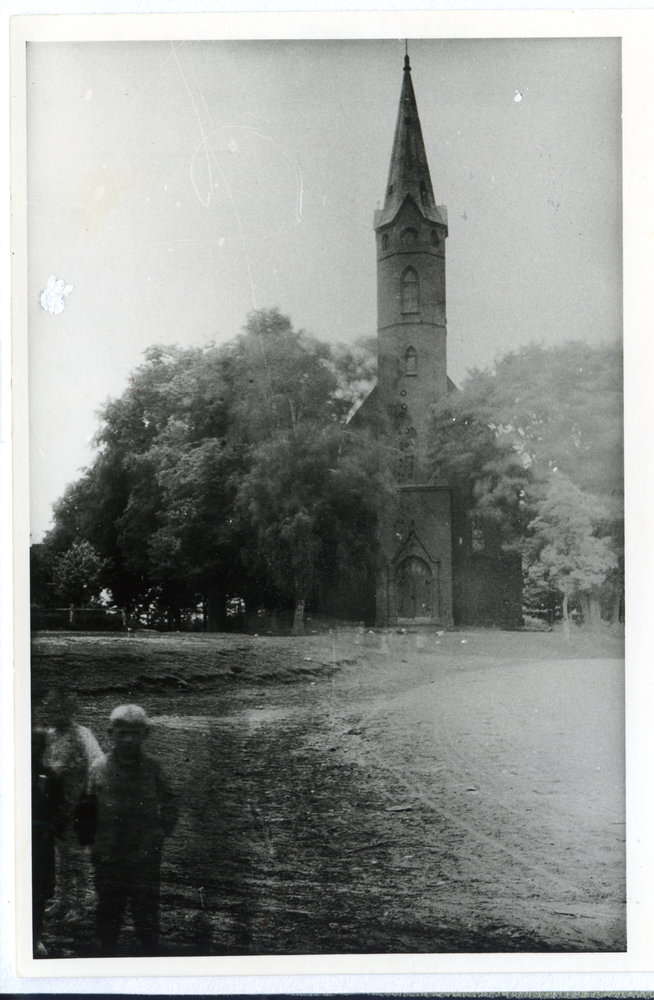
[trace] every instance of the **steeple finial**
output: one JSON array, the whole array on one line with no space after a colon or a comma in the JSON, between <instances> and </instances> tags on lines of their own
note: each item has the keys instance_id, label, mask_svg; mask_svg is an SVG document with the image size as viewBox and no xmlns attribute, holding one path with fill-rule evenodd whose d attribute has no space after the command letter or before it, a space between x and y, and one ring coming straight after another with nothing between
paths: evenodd
<instances>
[{"instance_id":1,"label":"steeple finial","mask_svg":"<svg viewBox=\"0 0 654 1000\"><path fill-rule=\"evenodd\" d=\"M404 71L410 73L411 71L410 63L408 53L408 39L405 39L405 50L404 67Z\"/></svg>"}]
</instances>

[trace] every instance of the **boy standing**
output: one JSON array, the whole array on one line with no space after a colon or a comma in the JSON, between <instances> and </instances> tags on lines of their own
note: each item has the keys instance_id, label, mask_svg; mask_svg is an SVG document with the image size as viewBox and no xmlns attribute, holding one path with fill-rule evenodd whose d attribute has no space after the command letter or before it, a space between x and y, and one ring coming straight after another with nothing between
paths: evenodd
<instances>
[{"instance_id":1,"label":"boy standing","mask_svg":"<svg viewBox=\"0 0 654 1000\"><path fill-rule=\"evenodd\" d=\"M97 928L103 955L115 956L122 920L129 900L136 931L145 955L156 955L158 950L160 870L163 841L173 830L178 817L173 792L159 764L143 752L142 745L148 734L149 726L145 711L137 705L121 705L110 714L110 730L113 746L106 758L96 761L91 767L86 788L76 807L76 826L81 843L90 843L98 901Z\"/></svg>"}]
</instances>

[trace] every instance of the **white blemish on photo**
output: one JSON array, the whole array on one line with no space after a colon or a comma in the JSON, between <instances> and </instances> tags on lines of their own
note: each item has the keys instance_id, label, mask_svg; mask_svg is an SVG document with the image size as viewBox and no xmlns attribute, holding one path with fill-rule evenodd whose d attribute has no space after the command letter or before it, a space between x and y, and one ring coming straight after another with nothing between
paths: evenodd
<instances>
[{"instance_id":1,"label":"white blemish on photo","mask_svg":"<svg viewBox=\"0 0 654 1000\"><path fill-rule=\"evenodd\" d=\"M63 279L57 279L55 275L51 275L45 288L42 292L40 300L43 308L52 314L57 315L63 312L66 306L66 300L69 294L73 291L74 287L72 284L66 284Z\"/></svg>"}]
</instances>

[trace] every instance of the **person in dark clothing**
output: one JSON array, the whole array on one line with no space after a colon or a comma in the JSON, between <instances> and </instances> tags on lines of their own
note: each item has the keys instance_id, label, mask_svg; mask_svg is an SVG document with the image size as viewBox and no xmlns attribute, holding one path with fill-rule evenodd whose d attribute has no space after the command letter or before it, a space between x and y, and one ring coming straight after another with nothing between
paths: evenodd
<instances>
[{"instance_id":1,"label":"person in dark clothing","mask_svg":"<svg viewBox=\"0 0 654 1000\"><path fill-rule=\"evenodd\" d=\"M129 901L136 932L140 940L143 954L152 956L158 954L160 875L161 856L164 839L173 831L177 818L175 799L161 765L142 751L142 744L148 734L149 726L145 711L137 705L122 705L113 711L110 718L113 745L108 755L91 765L86 787L75 809L75 823L80 842L90 844L97 897L97 930L103 956L116 956L119 935L126 907Z\"/></svg>"},{"instance_id":2,"label":"person in dark clothing","mask_svg":"<svg viewBox=\"0 0 654 1000\"><path fill-rule=\"evenodd\" d=\"M33 951L34 957L45 957L48 953L42 938L46 901L54 896L55 884L55 840L62 838L67 822L67 804L61 780L54 770L43 761L47 743L47 731L36 727L32 731L31 749L32 763L32 897Z\"/></svg>"}]
</instances>

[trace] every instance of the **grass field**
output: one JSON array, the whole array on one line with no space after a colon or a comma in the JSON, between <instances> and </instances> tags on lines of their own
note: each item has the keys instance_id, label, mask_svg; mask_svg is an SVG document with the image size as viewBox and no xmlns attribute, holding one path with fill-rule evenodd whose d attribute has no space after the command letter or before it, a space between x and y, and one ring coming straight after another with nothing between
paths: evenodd
<instances>
[{"instance_id":1,"label":"grass field","mask_svg":"<svg viewBox=\"0 0 654 1000\"><path fill-rule=\"evenodd\" d=\"M106 720L113 706L128 700L143 704L155 723L148 747L165 765L180 796L181 820L165 851L162 918L166 953L176 955L344 953L620 951L626 949L623 640L618 632L592 640L577 632L568 643L560 634L487 631L400 634L342 630L297 639L235 635L35 633L33 640L32 671L34 714L39 719L43 694L59 682L79 692L82 722L91 727L107 750ZM93 921L74 929L54 920L45 929L53 957L93 954ZM122 953L132 955L135 945L129 923L121 941Z\"/></svg>"}]
</instances>

